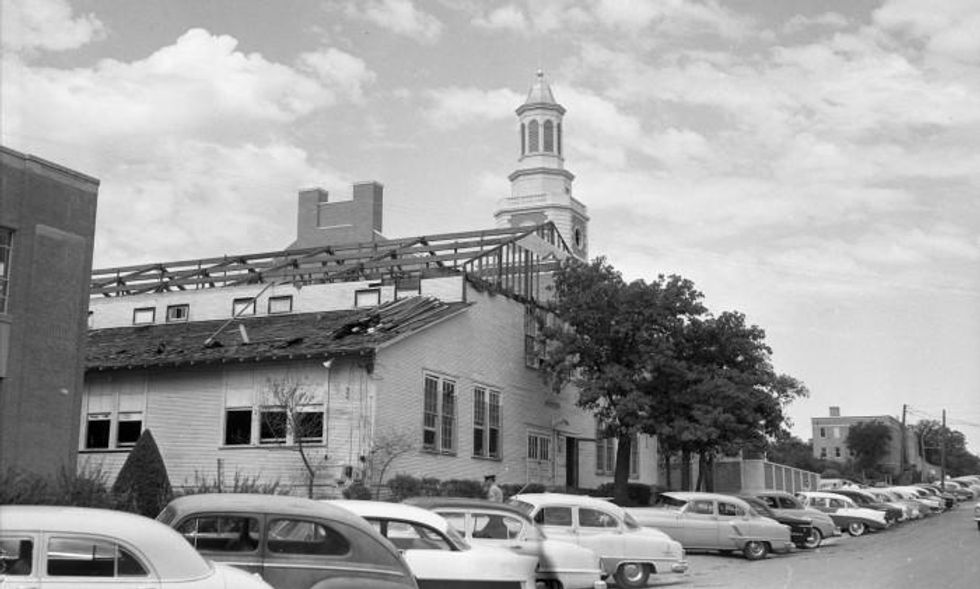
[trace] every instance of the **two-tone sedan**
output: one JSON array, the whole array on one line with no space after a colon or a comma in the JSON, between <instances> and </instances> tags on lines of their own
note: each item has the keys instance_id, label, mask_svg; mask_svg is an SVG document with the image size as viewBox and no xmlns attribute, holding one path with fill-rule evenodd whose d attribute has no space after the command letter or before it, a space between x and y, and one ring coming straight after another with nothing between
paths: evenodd
<instances>
[{"instance_id":1,"label":"two-tone sedan","mask_svg":"<svg viewBox=\"0 0 980 589\"><path fill-rule=\"evenodd\" d=\"M811 549L819 547L822 537L819 531L813 526L811 518L798 515L791 515L784 513L776 513L761 499L748 495L738 496L751 506L759 515L769 518L789 527L791 539L795 546L799 548Z\"/></svg>"},{"instance_id":2,"label":"two-tone sedan","mask_svg":"<svg viewBox=\"0 0 980 589\"><path fill-rule=\"evenodd\" d=\"M843 536L840 528L829 515L821 511L805 507L801 501L788 492L775 490L749 491L745 493L763 501L775 513L803 517L810 519L815 531L820 535L814 548L819 546L828 540L835 540Z\"/></svg>"},{"instance_id":3,"label":"two-tone sedan","mask_svg":"<svg viewBox=\"0 0 980 589\"><path fill-rule=\"evenodd\" d=\"M763 559L770 553L785 553L794 549L789 527L758 514L743 500L733 496L713 493L689 492L666 492L660 494L657 505L653 507L627 508L628 512L642 525L661 530L682 544L686 550L698 550L727 552L740 552L749 560Z\"/></svg>"},{"instance_id":4,"label":"two-tone sedan","mask_svg":"<svg viewBox=\"0 0 980 589\"><path fill-rule=\"evenodd\" d=\"M305 498L263 494L210 493L184 496L174 500L157 516L158 520L176 529L180 540L174 549L194 548L208 559L228 564L261 576L277 589L318 589L322 587L351 586L385 589L413 589L418 586L407 564L395 548L362 519L341 508Z\"/></svg>"},{"instance_id":5,"label":"two-tone sedan","mask_svg":"<svg viewBox=\"0 0 980 589\"><path fill-rule=\"evenodd\" d=\"M885 512L861 507L848 497L831 492L805 491L796 493L796 495L805 506L823 511L831 516L838 525L852 536L861 536L869 530L875 531L889 528L892 522L887 520Z\"/></svg>"},{"instance_id":6,"label":"two-tone sedan","mask_svg":"<svg viewBox=\"0 0 980 589\"><path fill-rule=\"evenodd\" d=\"M415 497L404 502L434 511L446 519L454 529L473 545L486 545L509 549L521 554L534 555L539 562L536 574L538 584L546 589L605 589L604 574L599 557L594 551L568 542L549 538L524 512L513 506L483 499L447 497Z\"/></svg>"},{"instance_id":7,"label":"two-tone sedan","mask_svg":"<svg viewBox=\"0 0 980 589\"><path fill-rule=\"evenodd\" d=\"M528 493L515 495L507 502L524 512L543 529L549 538L571 542L590 549L599 555L603 570L613 578L618 587L645 587L651 573L684 573L688 567L683 546L660 531L642 527L622 508L608 501L591 497L557 493Z\"/></svg>"},{"instance_id":8,"label":"two-tone sedan","mask_svg":"<svg viewBox=\"0 0 980 589\"><path fill-rule=\"evenodd\" d=\"M466 589L474 587L495 587L519 589L535 589L535 569L539 563L535 556L518 554L503 548L471 545L456 532L446 519L432 511L411 505L378 501L352 500L328 500L323 502L346 509L363 518L402 552L418 582L420 589Z\"/></svg>"},{"instance_id":9,"label":"two-tone sedan","mask_svg":"<svg viewBox=\"0 0 980 589\"><path fill-rule=\"evenodd\" d=\"M159 589L272 589L261 578L229 566L212 563L201 556L171 528L143 516L117 511L77 507L0 505L0 587L23 588L121 589L135 587Z\"/></svg>"}]
</instances>

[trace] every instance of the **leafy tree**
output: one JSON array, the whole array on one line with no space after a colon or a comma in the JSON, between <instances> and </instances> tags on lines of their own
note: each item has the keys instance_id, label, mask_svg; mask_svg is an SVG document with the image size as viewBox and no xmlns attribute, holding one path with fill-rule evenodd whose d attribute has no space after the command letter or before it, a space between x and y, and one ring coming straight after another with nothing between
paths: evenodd
<instances>
[{"instance_id":1,"label":"leafy tree","mask_svg":"<svg viewBox=\"0 0 980 589\"><path fill-rule=\"evenodd\" d=\"M150 430L143 431L127 458L112 487L112 494L117 497L120 508L139 513L148 517L156 517L172 497L172 490L165 464Z\"/></svg>"},{"instance_id":2,"label":"leafy tree","mask_svg":"<svg viewBox=\"0 0 980 589\"><path fill-rule=\"evenodd\" d=\"M765 342L765 332L756 325L747 325L743 313L725 312L717 316L694 317L685 324L675 351L686 367L683 380L676 383L667 398L671 406L663 408L672 416L668 424L657 431L668 448L682 451L682 484L689 489L689 475L683 469L689 468L689 456L696 451L700 462L698 488L711 489L711 464L718 453L734 454L740 451L761 452L772 438L784 433L784 407L794 399L807 394L806 388L794 378L775 373L770 361L771 350Z\"/></svg>"},{"instance_id":3,"label":"leafy tree","mask_svg":"<svg viewBox=\"0 0 980 589\"><path fill-rule=\"evenodd\" d=\"M787 432L780 432L767 448L767 458L772 462L812 472L821 473L830 467L830 463L814 456L812 443L803 441Z\"/></svg>"},{"instance_id":4,"label":"leafy tree","mask_svg":"<svg viewBox=\"0 0 980 589\"><path fill-rule=\"evenodd\" d=\"M919 437L921 452L926 461L937 466L941 465L943 440L945 435L946 461L946 468L948 476L958 476L980 472L980 457L968 451L965 437L961 432L942 426L941 422L934 420L923 420L913 426L913 430Z\"/></svg>"},{"instance_id":5,"label":"leafy tree","mask_svg":"<svg viewBox=\"0 0 980 589\"><path fill-rule=\"evenodd\" d=\"M674 346L685 324L705 311L701 302L702 296L690 281L677 276L661 277L650 283L640 280L626 283L618 272L601 257L587 265L569 258L555 271L553 289L555 296L551 309L561 321L556 325L541 325L546 340L545 375L557 389L571 381L579 388L578 404L596 413L603 434L618 439L614 480L614 500L626 503L632 436L642 431L653 435L670 420L670 391L685 373L683 362L676 356Z\"/></svg>"},{"instance_id":6,"label":"leafy tree","mask_svg":"<svg viewBox=\"0 0 980 589\"><path fill-rule=\"evenodd\" d=\"M877 421L859 422L849 428L846 440L846 444L850 451L854 453L856 466L863 471L868 471L876 469L881 460L887 456L892 438L891 429L885 424Z\"/></svg>"}]
</instances>

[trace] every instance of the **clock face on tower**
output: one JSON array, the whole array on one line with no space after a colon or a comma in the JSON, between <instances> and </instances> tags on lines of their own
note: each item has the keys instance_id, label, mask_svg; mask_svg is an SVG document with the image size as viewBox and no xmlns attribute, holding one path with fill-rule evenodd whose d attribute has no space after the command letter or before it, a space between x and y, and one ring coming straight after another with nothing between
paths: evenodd
<instances>
[{"instance_id":1,"label":"clock face on tower","mask_svg":"<svg viewBox=\"0 0 980 589\"><path fill-rule=\"evenodd\" d=\"M584 224L578 221L573 224L572 233L572 248L575 253L582 256L587 250L587 242L586 229Z\"/></svg>"}]
</instances>

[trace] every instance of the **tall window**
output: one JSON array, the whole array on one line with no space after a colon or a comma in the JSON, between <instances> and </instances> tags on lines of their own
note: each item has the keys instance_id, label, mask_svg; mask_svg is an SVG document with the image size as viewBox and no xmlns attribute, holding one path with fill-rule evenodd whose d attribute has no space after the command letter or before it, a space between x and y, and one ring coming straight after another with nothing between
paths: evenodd
<instances>
[{"instance_id":1,"label":"tall window","mask_svg":"<svg viewBox=\"0 0 980 589\"><path fill-rule=\"evenodd\" d=\"M548 120L543 123L543 151L553 153L554 151L554 125L552 121Z\"/></svg>"},{"instance_id":2,"label":"tall window","mask_svg":"<svg viewBox=\"0 0 980 589\"><path fill-rule=\"evenodd\" d=\"M525 136L526 130L525 124L521 123L520 128L520 135L521 153L522 157L526 152L526 140Z\"/></svg>"},{"instance_id":3,"label":"tall window","mask_svg":"<svg viewBox=\"0 0 980 589\"><path fill-rule=\"evenodd\" d=\"M455 453L456 449L455 436L456 402L455 382L451 380L432 375L425 375L424 382L423 433L423 448L430 451L446 453Z\"/></svg>"},{"instance_id":4,"label":"tall window","mask_svg":"<svg viewBox=\"0 0 980 589\"><path fill-rule=\"evenodd\" d=\"M563 153L562 148L562 124L559 122L556 127L557 131L557 152L560 156Z\"/></svg>"},{"instance_id":5,"label":"tall window","mask_svg":"<svg viewBox=\"0 0 980 589\"><path fill-rule=\"evenodd\" d=\"M482 387L474 387L474 394L473 455L491 458L500 458L501 400L499 391Z\"/></svg>"},{"instance_id":6,"label":"tall window","mask_svg":"<svg viewBox=\"0 0 980 589\"><path fill-rule=\"evenodd\" d=\"M9 282L12 238L13 232L10 228L0 227L0 313L7 313L8 288Z\"/></svg>"},{"instance_id":7,"label":"tall window","mask_svg":"<svg viewBox=\"0 0 980 589\"><path fill-rule=\"evenodd\" d=\"M551 440L549 436L535 433L529 433L527 441L527 458L533 460L547 461L551 460Z\"/></svg>"},{"instance_id":8,"label":"tall window","mask_svg":"<svg viewBox=\"0 0 980 589\"><path fill-rule=\"evenodd\" d=\"M144 430L145 391L137 388L117 390L109 382L94 381L88 385L85 402L85 419L83 437L83 448L89 450L123 449L133 447Z\"/></svg>"},{"instance_id":9,"label":"tall window","mask_svg":"<svg viewBox=\"0 0 980 589\"><path fill-rule=\"evenodd\" d=\"M546 344L539 323L543 318L545 322L548 326L553 326L553 315L544 315L544 312L528 304L525 308L524 328L525 338L524 346L526 366L530 368L540 368L547 351Z\"/></svg>"},{"instance_id":10,"label":"tall window","mask_svg":"<svg viewBox=\"0 0 980 589\"><path fill-rule=\"evenodd\" d=\"M536 120L532 120L528 125L528 144L529 142L528 150L532 153L539 151L539 125Z\"/></svg>"}]
</instances>

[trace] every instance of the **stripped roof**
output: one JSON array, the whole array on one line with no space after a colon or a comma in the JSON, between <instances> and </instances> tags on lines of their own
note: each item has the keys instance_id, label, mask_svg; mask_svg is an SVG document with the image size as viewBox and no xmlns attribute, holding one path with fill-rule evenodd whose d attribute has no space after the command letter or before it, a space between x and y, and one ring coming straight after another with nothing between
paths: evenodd
<instances>
[{"instance_id":1,"label":"stripped roof","mask_svg":"<svg viewBox=\"0 0 980 589\"><path fill-rule=\"evenodd\" d=\"M549 269L571 252L554 225L549 222L538 226L515 227L395 239L377 242L319 247L98 269L93 271L89 296L109 297L265 283L291 283L299 285L371 280L397 285L433 276L464 274L473 282L490 284L501 293L522 298L541 300L540 273Z\"/></svg>"},{"instance_id":2,"label":"stripped roof","mask_svg":"<svg viewBox=\"0 0 980 589\"><path fill-rule=\"evenodd\" d=\"M372 355L377 348L398 338L418 331L465 310L469 303L445 303L432 297L410 297L367 309L263 316L235 319L236 326L225 320L131 326L89 330L85 370L92 371L254 361L267 361L352 355Z\"/></svg>"}]
</instances>

